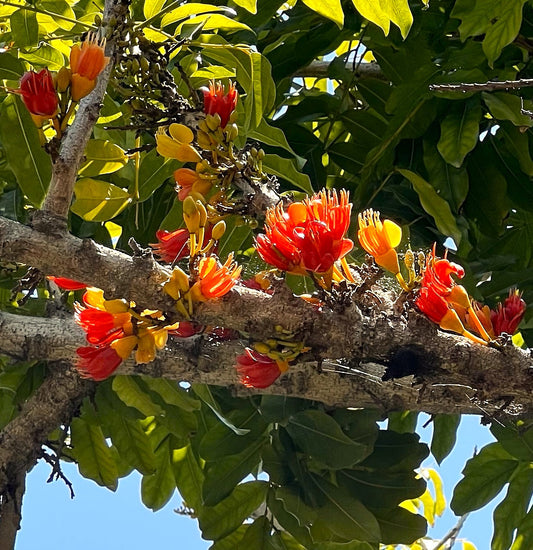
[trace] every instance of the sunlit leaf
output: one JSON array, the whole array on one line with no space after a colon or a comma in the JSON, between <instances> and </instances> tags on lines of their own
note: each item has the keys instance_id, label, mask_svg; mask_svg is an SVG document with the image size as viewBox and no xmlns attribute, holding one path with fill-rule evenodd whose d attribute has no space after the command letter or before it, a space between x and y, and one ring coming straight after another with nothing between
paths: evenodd
<instances>
[{"instance_id":1,"label":"sunlit leaf","mask_svg":"<svg viewBox=\"0 0 533 550\"><path fill-rule=\"evenodd\" d=\"M84 178L77 181L74 187L74 191L76 198L71 207L71 211L88 221L106 221L112 219L128 206L132 199L127 191L112 184L104 181L90 178Z\"/></svg>"}]
</instances>

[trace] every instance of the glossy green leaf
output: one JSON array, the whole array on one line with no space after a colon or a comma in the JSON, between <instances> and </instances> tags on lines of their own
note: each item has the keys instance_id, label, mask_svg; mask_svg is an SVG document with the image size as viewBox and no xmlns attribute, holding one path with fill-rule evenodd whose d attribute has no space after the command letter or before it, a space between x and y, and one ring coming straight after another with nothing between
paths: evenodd
<instances>
[{"instance_id":1,"label":"glossy green leaf","mask_svg":"<svg viewBox=\"0 0 533 550\"><path fill-rule=\"evenodd\" d=\"M479 125L482 113L478 98L473 99L463 103L452 109L441 122L441 135L437 147L444 160L453 166L458 168L462 165L466 155L474 148L478 141L479 133Z\"/></svg>"},{"instance_id":2,"label":"glossy green leaf","mask_svg":"<svg viewBox=\"0 0 533 550\"><path fill-rule=\"evenodd\" d=\"M174 450L172 454L172 465L177 487L186 504L198 511L202 505L201 493L204 479L204 475L197 458L194 453L193 449L189 445L183 448Z\"/></svg>"},{"instance_id":3,"label":"glossy green leaf","mask_svg":"<svg viewBox=\"0 0 533 550\"><path fill-rule=\"evenodd\" d=\"M163 399L166 404L175 406L188 412L191 412L200 408L200 401L191 396L187 391L179 387L177 382L161 378L142 377L142 380L145 386L149 388L149 390L158 394Z\"/></svg>"},{"instance_id":4,"label":"glossy green leaf","mask_svg":"<svg viewBox=\"0 0 533 550\"><path fill-rule=\"evenodd\" d=\"M8 52L0 53L0 80L9 80L18 81L24 72L25 72L24 67L20 60Z\"/></svg>"},{"instance_id":5,"label":"glossy green leaf","mask_svg":"<svg viewBox=\"0 0 533 550\"><path fill-rule=\"evenodd\" d=\"M229 33L241 31L248 31L252 32L252 29L247 25L236 20L219 13L207 13L187 19L186 26L194 26L201 25L203 31L222 30ZM178 24L176 31L176 35L180 33L185 24Z\"/></svg>"},{"instance_id":6,"label":"glossy green leaf","mask_svg":"<svg viewBox=\"0 0 533 550\"><path fill-rule=\"evenodd\" d=\"M504 426L497 423L491 424L491 431L498 441L507 452L515 458L529 462L533 462L533 425L521 421L516 425Z\"/></svg>"},{"instance_id":7,"label":"glossy green leaf","mask_svg":"<svg viewBox=\"0 0 533 550\"><path fill-rule=\"evenodd\" d=\"M495 60L499 58L503 48L514 40L518 34L522 21L522 9L527 0L508 0L504 3L500 3L486 31L482 46L491 67L492 67Z\"/></svg>"},{"instance_id":8,"label":"glossy green leaf","mask_svg":"<svg viewBox=\"0 0 533 550\"><path fill-rule=\"evenodd\" d=\"M305 550L305 548L289 533L285 531L277 531L272 537L272 543L275 550ZM368 550L366 549L360 549L363 550Z\"/></svg>"},{"instance_id":9,"label":"glossy green leaf","mask_svg":"<svg viewBox=\"0 0 533 550\"><path fill-rule=\"evenodd\" d=\"M181 165L173 159L167 159L158 155L156 150L152 150L145 155L141 157L141 162L139 170L139 201L146 201L154 192L154 191L167 182L174 183L172 176L174 171Z\"/></svg>"},{"instance_id":10,"label":"glossy green leaf","mask_svg":"<svg viewBox=\"0 0 533 550\"><path fill-rule=\"evenodd\" d=\"M113 218L126 208L131 201L131 197L127 191L110 183L104 181L91 178L84 178L77 181L74 186L75 200L71 207L71 211L87 221L100 222L109 220Z\"/></svg>"},{"instance_id":11,"label":"glossy green leaf","mask_svg":"<svg viewBox=\"0 0 533 550\"><path fill-rule=\"evenodd\" d=\"M320 508L318 519L314 524L314 528L321 522L336 535L347 541L356 540L372 542L379 542L381 538L380 528L375 517L361 502L354 498L345 490L335 486L324 479L313 475L313 481L326 498L326 504Z\"/></svg>"},{"instance_id":12,"label":"glossy green leaf","mask_svg":"<svg viewBox=\"0 0 533 550\"><path fill-rule=\"evenodd\" d=\"M509 482L512 475L519 465L518 461L508 454L498 442L486 446L473 458L468 461L462 472L464 477L455 488L450 506L456 515L463 515L468 512L481 508L496 496L505 484Z\"/></svg>"},{"instance_id":13,"label":"glossy green leaf","mask_svg":"<svg viewBox=\"0 0 533 550\"><path fill-rule=\"evenodd\" d=\"M525 127L529 127L533 126L533 121L530 116L521 113L522 104L519 96L503 92L488 93L483 91L482 97L494 118L500 120L509 120L516 126ZM531 102L524 102L523 109L531 109Z\"/></svg>"},{"instance_id":14,"label":"glossy green leaf","mask_svg":"<svg viewBox=\"0 0 533 550\"><path fill-rule=\"evenodd\" d=\"M81 165L78 171L79 175L85 177L91 177L114 172L123 167L129 161L124 152L118 145L107 140L91 139L87 144L84 154L84 161Z\"/></svg>"},{"instance_id":15,"label":"glossy green leaf","mask_svg":"<svg viewBox=\"0 0 533 550\"><path fill-rule=\"evenodd\" d=\"M257 126L257 127L248 134L248 138L257 140L268 145L279 147L282 147L293 155L297 156L289 144L283 130L274 126L271 126L263 117ZM305 162L303 158L301 163Z\"/></svg>"},{"instance_id":16,"label":"glossy green leaf","mask_svg":"<svg viewBox=\"0 0 533 550\"><path fill-rule=\"evenodd\" d=\"M231 533L228 535L215 541L214 544L209 547L209 550L234 550L238 547L249 527L249 524L243 524Z\"/></svg>"},{"instance_id":17,"label":"glossy green leaf","mask_svg":"<svg viewBox=\"0 0 533 550\"><path fill-rule=\"evenodd\" d=\"M493 516L494 520L494 532L491 544L491 550L506 550L511 546L515 529L524 517L527 511L533 489L533 470L530 463L521 467L513 477L510 483L504 500L495 508Z\"/></svg>"},{"instance_id":18,"label":"glossy green leaf","mask_svg":"<svg viewBox=\"0 0 533 550\"><path fill-rule=\"evenodd\" d=\"M161 28L177 22L186 20L194 17L202 14L221 13L228 11L228 8L221 6L217 6L210 4L205 4L192 2L188 2L181 5L164 15L161 24Z\"/></svg>"},{"instance_id":19,"label":"glossy green leaf","mask_svg":"<svg viewBox=\"0 0 533 550\"><path fill-rule=\"evenodd\" d=\"M365 446L355 442L345 435L336 421L330 416L320 410L306 410L298 413L290 417L287 423L286 428L292 439L302 451L331 468L337 469L349 467L360 461L367 455Z\"/></svg>"},{"instance_id":20,"label":"glossy green leaf","mask_svg":"<svg viewBox=\"0 0 533 550\"><path fill-rule=\"evenodd\" d=\"M381 542L385 544L410 544L426 535L427 527L427 522L423 517L417 514L413 514L401 507L397 507L392 509L372 509L379 524L381 532Z\"/></svg>"},{"instance_id":21,"label":"glossy green leaf","mask_svg":"<svg viewBox=\"0 0 533 550\"><path fill-rule=\"evenodd\" d=\"M397 412L392 412L388 414L388 421L387 428L394 431L398 433L415 433L418 419L418 412L414 411L399 411Z\"/></svg>"},{"instance_id":22,"label":"glossy green leaf","mask_svg":"<svg viewBox=\"0 0 533 550\"><path fill-rule=\"evenodd\" d=\"M10 20L11 31L16 46L20 48L27 48L35 45L38 43L39 31L36 12L24 9L20 9L12 13Z\"/></svg>"},{"instance_id":23,"label":"glossy green leaf","mask_svg":"<svg viewBox=\"0 0 533 550\"><path fill-rule=\"evenodd\" d=\"M249 432L244 435L238 435L224 424L220 423L214 426L205 434L200 443L199 452L203 459L210 461L222 460L227 456L240 453L249 445L262 436L267 426L257 409L251 410L237 410L228 416L229 420L241 430L245 430Z\"/></svg>"},{"instance_id":24,"label":"glossy green leaf","mask_svg":"<svg viewBox=\"0 0 533 550\"><path fill-rule=\"evenodd\" d=\"M226 261L226 260L231 253L236 254L252 245L253 241L253 234L250 226L239 221L239 224L233 216L226 219L226 230L219 242L217 254L222 262Z\"/></svg>"},{"instance_id":25,"label":"glossy green leaf","mask_svg":"<svg viewBox=\"0 0 533 550\"><path fill-rule=\"evenodd\" d=\"M250 525L240 543L242 548L248 548L256 550L276 550L271 540L270 534L272 527L269 519L265 516L260 516Z\"/></svg>"},{"instance_id":26,"label":"glossy green leaf","mask_svg":"<svg viewBox=\"0 0 533 550\"><path fill-rule=\"evenodd\" d=\"M167 0L145 0L143 3L143 12L145 19L149 19L158 15L161 11Z\"/></svg>"},{"instance_id":27,"label":"glossy green leaf","mask_svg":"<svg viewBox=\"0 0 533 550\"><path fill-rule=\"evenodd\" d=\"M403 38L407 36L412 25L413 19L407 0L381 0L377 2L370 0L352 0L354 5L361 15L370 21L381 27L386 36L389 34L390 25L391 21L399 27Z\"/></svg>"},{"instance_id":28,"label":"glossy green leaf","mask_svg":"<svg viewBox=\"0 0 533 550\"><path fill-rule=\"evenodd\" d=\"M71 30L75 25L76 16L74 11L66 0L42 0L38 3L40 8L49 12L49 14L37 13L37 20L40 27L48 33L52 33L59 28L66 30Z\"/></svg>"},{"instance_id":29,"label":"glossy green leaf","mask_svg":"<svg viewBox=\"0 0 533 550\"><path fill-rule=\"evenodd\" d=\"M254 441L240 453L226 457L210 464L205 474L205 479L202 491L203 503L207 506L214 506L224 499L232 492L239 482L252 472L256 468L260 461L260 455L262 447L267 443L267 439L263 437Z\"/></svg>"},{"instance_id":30,"label":"glossy green leaf","mask_svg":"<svg viewBox=\"0 0 533 550\"><path fill-rule=\"evenodd\" d=\"M238 486L232 491L231 495L215 506L204 508L199 518L199 524L204 538L211 540L218 540L228 535L239 527L250 514L256 510L265 500L268 484L263 481L251 481Z\"/></svg>"},{"instance_id":31,"label":"glossy green leaf","mask_svg":"<svg viewBox=\"0 0 533 550\"><path fill-rule=\"evenodd\" d=\"M414 189L418 195L421 205L428 214L432 216L438 229L443 235L453 237L454 241L459 244L462 237L461 232L457 225L456 219L452 213L448 202L437 194L436 190L425 180L417 174L409 170L403 169L398 169L399 172L412 183Z\"/></svg>"},{"instance_id":32,"label":"glossy green leaf","mask_svg":"<svg viewBox=\"0 0 533 550\"><path fill-rule=\"evenodd\" d=\"M76 460L81 474L85 477L93 480L98 484L106 487L113 491L117 490L118 482L118 474L116 465L111 450L107 445L101 428L97 423L87 421L81 418L73 418L71 425L71 440L73 449L73 453Z\"/></svg>"},{"instance_id":33,"label":"glossy green leaf","mask_svg":"<svg viewBox=\"0 0 533 550\"><path fill-rule=\"evenodd\" d=\"M155 453L155 465L156 471L152 474L148 475L144 475L141 484L141 494L142 502L149 508L154 511L161 509L171 498L176 487L176 484L171 463L171 450L169 447L169 439L167 438L158 448Z\"/></svg>"},{"instance_id":34,"label":"glossy green leaf","mask_svg":"<svg viewBox=\"0 0 533 550\"><path fill-rule=\"evenodd\" d=\"M522 520L519 525L515 540L510 550L528 550L532 547L533 543L533 506Z\"/></svg>"},{"instance_id":35,"label":"glossy green leaf","mask_svg":"<svg viewBox=\"0 0 533 550\"><path fill-rule=\"evenodd\" d=\"M310 195L314 193L310 179L307 175L302 173L297 169L293 160L288 159L272 154L266 154L263 160L263 166L266 172L286 180L295 185L298 189L302 190Z\"/></svg>"},{"instance_id":36,"label":"glossy green leaf","mask_svg":"<svg viewBox=\"0 0 533 550\"><path fill-rule=\"evenodd\" d=\"M242 7L253 14L257 14L257 0L233 0L235 4L241 7Z\"/></svg>"},{"instance_id":37,"label":"glossy green leaf","mask_svg":"<svg viewBox=\"0 0 533 550\"><path fill-rule=\"evenodd\" d=\"M158 416L162 414L162 410L160 406L153 402L149 395L138 385L135 378L133 377L122 375L118 375L113 378L112 385L113 389L121 400L127 405L136 409L141 412L144 416Z\"/></svg>"},{"instance_id":38,"label":"glossy green leaf","mask_svg":"<svg viewBox=\"0 0 533 550\"><path fill-rule=\"evenodd\" d=\"M455 445L457 432L461 418L460 415L451 415L437 414L433 419L433 434L431 444L431 452L439 465L441 464L451 451Z\"/></svg>"},{"instance_id":39,"label":"glossy green leaf","mask_svg":"<svg viewBox=\"0 0 533 550\"><path fill-rule=\"evenodd\" d=\"M35 207L40 207L44 199L50 183L52 170L50 157L45 152L41 146L37 129L28 111L19 98L14 95L10 95L2 103L0 109L0 139L10 168L14 173L18 183L24 194Z\"/></svg>"},{"instance_id":40,"label":"glossy green leaf","mask_svg":"<svg viewBox=\"0 0 533 550\"><path fill-rule=\"evenodd\" d=\"M58 70L66 64L65 56L57 49L47 44L40 44L39 48L32 49L28 52L21 52L20 57L26 61L34 65L40 65L48 67L51 70Z\"/></svg>"},{"instance_id":41,"label":"glossy green leaf","mask_svg":"<svg viewBox=\"0 0 533 550\"><path fill-rule=\"evenodd\" d=\"M308 400L292 397L273 395L263 395L261 398L261 404L260 409L262 417L268 422L277 422L285 425L287 420L290 416L307 409L310 403Z\"/></svg>"},{"instance_id":42,"label":"glossy green leaf","mask_svg":"<svg viewBox=\"0 0 533 550\"><path fill-rule=\"evenodd\" d=\"M426 488L426 483L424 479L416 477L415 472L405 473L371 472L355 470L342 470L337 477L339 485L346 488L367 506L379 508L391 508L406 500L416 498L423 494Z\"/></svg>"},{"instance_id":43,"label":"glossy green leaf","mask_svg":"<svg viewBox=\"0 0 533 550\"><path fill-rule=\"evenodd\" d=\"M339 26L339 28L342 28L344 23L344 14L340 0L302 0L310 9L331 20Z\"/></svg>"}]
</instances>

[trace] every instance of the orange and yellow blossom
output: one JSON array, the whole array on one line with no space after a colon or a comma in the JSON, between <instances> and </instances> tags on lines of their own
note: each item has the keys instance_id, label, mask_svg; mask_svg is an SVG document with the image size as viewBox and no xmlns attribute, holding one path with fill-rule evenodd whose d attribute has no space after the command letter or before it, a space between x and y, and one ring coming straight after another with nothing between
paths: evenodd
<instances>
[{"instance_id":1,"label":"orange and yellow blossom","mask_svg":"<svg viewBox=\"0 0 533 550\"><path fill-rule=\"evenodd\" d=\"M214 256L203 257L200 261L198 271L198 278L190 290L192 299L201 302L222 297L230 291L236 283L239 278L242 267L233 261L233 254L230 254L225 263L221 266Z\"/></svg>"},{"instance_id":2,"label":"orange and yellow blossom","mask_svg":"<svg viewBox=\"0 0 533 550\"><path fill-rule=\"evenodd\" d=\"M212 180L202 178L197 171L187 168L179 168L174 173L174 178L177 185L178 197L182 202L191 193L198 193L203 196L206 196L212 188Z\"/></svg>"},{"instance_id":3,"label":"orange and yellow blossom","mask_svg":"<svg viewBox=\"0 0 533 550\"><path fill-rule=\"evenodd\" d=\"M77 44L73 46L70 53L71 83L71 93L72 99L76 102L90 93L96 85L96 80L98 76L108 64L110 58L104 55L105 38L99 39L95 33L89 32L86 38L81 45Z\"/></svg>"},{"instance_id":4,"label":"orange and yellow blossom","mask_svg":"<svg viewBox=\"0 0 533 550\"><path fill-rule=\"evenodd\" d=\"M174 158L182 162L200 162L202 158L196 149L191 144L194 138L192 130L186 126L181 124L173 123L168 128L168 134L166 128L160 127L156 135L157 151L159 154L167 158Z\"/></svg>"}]
</instances>

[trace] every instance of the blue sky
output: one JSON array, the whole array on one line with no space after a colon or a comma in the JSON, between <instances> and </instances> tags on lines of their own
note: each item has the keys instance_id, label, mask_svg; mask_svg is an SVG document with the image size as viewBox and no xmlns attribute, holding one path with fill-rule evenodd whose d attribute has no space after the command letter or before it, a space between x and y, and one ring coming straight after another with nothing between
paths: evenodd
<instances>
[{"instance_id":1,"label":"blue sky","mask_svg":"<svg viewBox=\"0 0 533 550\"><path fill-rule=\"evenodd\" d=\"M178 492L162 510L154 513L142 505L140 498L140 476L135 473L120 480L118 491L113 493L80 476L75 465L63 464L64 473L74 485L75 498L71 501L68 489L62 481L46 484L51 468L41 461L28 476L26 493L24 499L22 529L17 537L16 550L34 550L40 548L72 548L76 550L141 550L166 547L189 550L207 550L212 543L202 540L195 520L175 514L174 510L182 504ZM458 436L458 444L440 468L430 458L424 466L435 467L443 477L448 503L454 486L460 478L465 461L473 455L474 447L480 448L493 439L487 427L480 425L480 418L475 416L463 417ZM476 512L470 515L460 535L475 543L479 550L490 548L493 503L488 509ZM452 513L448 510L444 517L437 520L437 526L429 533L436 538L443 536L458 520ZM431 439L431 427L420 430L425 442Z\"/></svg>"}]
</instances>

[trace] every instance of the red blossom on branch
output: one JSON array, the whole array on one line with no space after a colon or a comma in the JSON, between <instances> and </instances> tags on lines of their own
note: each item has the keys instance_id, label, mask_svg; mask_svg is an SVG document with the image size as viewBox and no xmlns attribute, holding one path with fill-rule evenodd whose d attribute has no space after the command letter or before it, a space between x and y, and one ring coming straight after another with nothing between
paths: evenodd
<instances>
[{"instance_id":1,"label":"red blossom on branch","mask_svg":"<svg viewBox=\"0 0 533 550\"><path fill-rule=\"evenodd\" d=\"M221 129L226 126L232 113L236 108L238 93L236 89L236 84L230 81L227 94L225 91L225 86L220 82L211 81L208 88L203 86L201 90L204 96L204 113L210 115L219 114L221 121Z\"/></svg>"},{"instance_id":2,"label":"red blossom on branch","mask_svg":"<svg viewBox=\"0 0 533 550\"><path fill-rule=\"evenodd\" d=\"M505 300L503 304L499 303L495 310L491 310L491 320L495 335L497 336L503 333L511 334L511 335L515 333L521 320L522 320L526 307L525 301L521 297L521 293L516 289L509 290L509 295Z\"/></svg>"},{"instance_id":3,"label":"red blossom on branch","mask_svg":"<svg viewBox=\"0 0 533 550\"><path fill-rule=\"evenodd\" d=\"M15 91L21 96L24 103L29 112L33 115L50 118L54 116L58 110L58 96L55 89L53 79L49 70L46 68L37 73L33 71L28 71L24 73L20 80L19 89Z\"/></svg>"},{"instance_id":4,"label":"red blossom on branch","mask_svg":"<svg viewBox=\"0 0 533 550\"><path fill-rule=\"evenodd\" d=\"M247 387L261 389L270 386L289 367L287 362L277 361L263 354L246 347L244 353L236 357L237 362L236 367L241 379L241 383Z\"/></svg>"}]
</instances>

